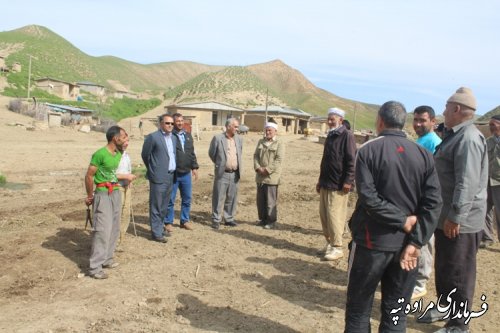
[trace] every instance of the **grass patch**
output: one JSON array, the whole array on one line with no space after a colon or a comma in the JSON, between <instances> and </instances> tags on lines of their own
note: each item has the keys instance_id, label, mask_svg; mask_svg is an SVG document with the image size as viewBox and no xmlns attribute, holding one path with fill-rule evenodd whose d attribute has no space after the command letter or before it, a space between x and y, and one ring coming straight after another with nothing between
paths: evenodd
<instances>
[{"instance_id":1,"label":"grass patch","mask_svg":"<svg viewBox=\"0 0 500 333\"><path fill-rule=\"evenodd\" d=\"M7 180L6 181L6 177L2 174L0 174L0 185L1 185L5 184Z\"/></svg>"}]
</instances>

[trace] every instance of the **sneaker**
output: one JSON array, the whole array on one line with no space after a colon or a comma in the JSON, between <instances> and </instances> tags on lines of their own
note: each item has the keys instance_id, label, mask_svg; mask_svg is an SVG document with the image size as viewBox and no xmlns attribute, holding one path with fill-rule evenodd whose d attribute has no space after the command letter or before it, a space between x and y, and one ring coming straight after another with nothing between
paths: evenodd
<instances>
[{"instance_id":1,"label":"sneaker","mask_svg":"<svg viewBox=\"0 0 500 333\"><path fill-rule=\"evenodd\" d=\"M231 222L225 222L224 225L232 227L236 227L237 225L237 223L233 221L229 221Z\"/></svg>"},{"instance_id":2,"label":"sneaker","mask_svg":"<svg viewBox=\"0 0 500 333\"><path fill-rule=\"evenodd\" d=\"M332 250L332 246L327 242L325 246L317 251L317 254L320 255L324 255Z\"/></svg>"},{"instance_id":3,"label":"sneaker","mask_svg":"<svg viewBox=\"0 0 500 333\"><path fill-rule=\"evenodd\" d=\"M330 251L325 253L324 260L329 261L331 261L339 259L343 257L343 252L341 248L337 247L331 247L331 249Z\"/></svg>"},{"instance_id":4,"label":"sneaker","mask_svg":"<svg viewBox=\"0 0 500 333\"><path fill-rule=\"evenodd\" d=\"M90 278L91 277L95 279L107 279L108 277L108 276L105 272L101 271L99 272L94 274L90 274Z\"/></svg>"},{"instance_id":5,"label":"sneaker","mask_svg":"<svg viewBox=\"0 0 500 333\"><path fill-rule=\"evenodd\" d=\"M470 333L470 330L466 329L462 329L456 326L449 326L451 327L446 327L442 328L437 331L434 332L436 333Z\"/></svg>"},{"instance_id":6,"label":"sneaker","mask_svg":"<svg viewBox=\"0 0 500 333\"><path fill-rule=\"evenodd\" d=\"M411 298L412 300L417 299L419 299L423 297L427 294L427 292L426 288L419 289L421 288L415 288L412 294Z\"/></svg>"},{"instance_id":7,"label":"sneaker","mask_svg":"<svg viewBox=\"0 0 500 333\"><path fill-rule=\"evenodd\" d=\"M421 315L422 316L417 317L416 321L419 323L431 323L444 320L443 318L444 314L439 312L436 308L433 308Z\"/></svg>"},{"instance_id":8,"label":"sneaker","mask_svg":"<svg viewBox=\"0 0 500 333\"><path fill-rule=\"evenodd\" d=\"M258 226L262 226L262 227L266 225L266 222L264 221L259 220L256 225Z\"/></svg>"},{"instance_id":9,"label":"sneaker","mask_svg":"<svg viewBox=\"0 0 500 333\"><path fill-rule=\"evenodd\" d=\"M212 222L212 223L211 227L216 230L218 230L220 227L220 223L218 222Z\"/></svg>"},{"instance_id":10,"label":"sneaker","mask_svg":"<svg viewBox=\"0 0 500 333\"><path fill-rule=\"evenodd\" d=\"M175 230L174 229L173 224L169 223L167 224L165 224L164 229L166 232L171 233Z\"/></svg>"},{"instance_id":11,"label":"sneaker","mask_svg":"<svg viewBox=\"0 0 500 333\"><path fill-rule=\"evenodd\" d=\"M193 230L192 223L188 222L184 222L186 223L180 225L180 229L181 228L188 230Z\"/></svg>"},{"instance_id":12,"label":"sneaker","mask_svg":"<svg viewBox=\"0 0 500 333\"><path fill-rule=\"evenodd\" d=\"M270 223L265 225L263 228L266 229L275 229L277 226L275 221L274 223Z\"/></svg>"},{"instance_id":13,"label":"sneaker","mask_svg":"<svg viewBox=\"0 0 500 333\"><path fill-rule=\"evenodd\" d=\"M119 263L117 262L113 262L109 264L103 264L102 267L104 268L111 269L115 268L119 266Z\"/></svg>"}]
</instances>

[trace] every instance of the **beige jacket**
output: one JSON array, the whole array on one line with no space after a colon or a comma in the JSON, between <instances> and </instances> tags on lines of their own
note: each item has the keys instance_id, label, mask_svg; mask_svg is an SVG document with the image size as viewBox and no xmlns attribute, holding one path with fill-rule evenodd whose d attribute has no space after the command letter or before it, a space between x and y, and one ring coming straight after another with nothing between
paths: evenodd
<instances>
[{"instance_id":1,"label":"beige jacket","mask_svg":"<svg viewBox=\"0 0 500 333\"><path fill-rule=\"evenodd\" d=\"M259 184L278 185L280 183L281 173L281 167L284 156L284 145L282 141L276 137L268 145L265 138L259 140L254 155L254 171L263 166L268 171L269 175L266 176L256 173L256 182Z\"/></svg>"}]
</instances>

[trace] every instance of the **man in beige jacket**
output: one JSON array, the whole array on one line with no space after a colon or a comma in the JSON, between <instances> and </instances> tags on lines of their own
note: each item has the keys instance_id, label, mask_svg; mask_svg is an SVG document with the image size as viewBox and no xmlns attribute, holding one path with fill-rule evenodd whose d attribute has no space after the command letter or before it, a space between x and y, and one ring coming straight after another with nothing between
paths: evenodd
<instances>
[{"instance_id":1,"label":"man in beige jacket","mask_svg":"<svg viewBox=\"0 0 500 333\"><path fill-rule=\"evenodd\" d=\"M257 193L257 208L259 221L257 225L262 226L266 229L275 229L277 222L277 204L278 186L280 182L281 172L281 166L284 155L284 143L276 137L278 126L275 122L267 122L265 126L265 137L258 142L254 155L254 169L256 173Z\"/></svg>"}]
</instances>

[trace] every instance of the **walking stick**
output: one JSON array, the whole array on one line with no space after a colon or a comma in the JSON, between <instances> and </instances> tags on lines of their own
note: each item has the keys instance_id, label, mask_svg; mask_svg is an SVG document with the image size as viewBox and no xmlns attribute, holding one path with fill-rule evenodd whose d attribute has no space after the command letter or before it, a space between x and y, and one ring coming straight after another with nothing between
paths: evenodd
<instances>
[{"instance_id":1,"label":"walking stick","mask_svg":"<svg viewBox=\"0 0 500 333\"><path fill-rule=\"evenodd\" d=\"M84 231L85 230L87 229L87 226L90 222L90 226L93 227L93 223L91 213L90 206L87 206L86 215L86 219Z\"/></svg>"},{"instance_id":2,"label":"walking stick","mask_svg":"<svg viewBox=\"0 0 500 333\"><path fill-rule=\"evenodd\" d=\"M134 229L134 233L137 238L137 235L135 221L133 209L132 203L130 206L130 210L131 214L133 227Z\"/></svg>"}]
</instances>

